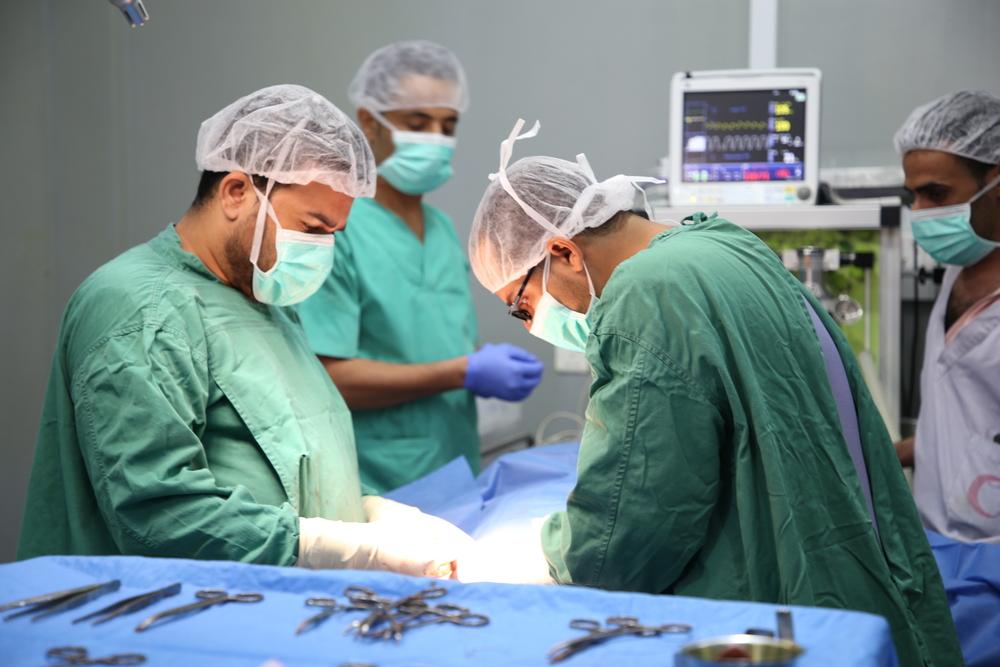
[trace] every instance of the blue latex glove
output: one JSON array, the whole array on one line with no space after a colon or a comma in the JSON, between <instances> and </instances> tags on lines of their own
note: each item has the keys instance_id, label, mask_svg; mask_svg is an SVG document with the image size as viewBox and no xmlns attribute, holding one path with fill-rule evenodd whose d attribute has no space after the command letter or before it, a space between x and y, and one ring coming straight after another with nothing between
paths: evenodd
<instances>
[{"instance_id":1,"label":"blue latex glove","mask_svg":"<svg viewBox=\"0 0 1000 667\"><path fill-rule=\"evenodd\" d=\"M510 344L487 344L469 356L464 386L476 395L489 398L494 397L509 401L520 401L527 397L540 381L544 367L541 361L525 350Z\"/></svg>"}]
</instances>

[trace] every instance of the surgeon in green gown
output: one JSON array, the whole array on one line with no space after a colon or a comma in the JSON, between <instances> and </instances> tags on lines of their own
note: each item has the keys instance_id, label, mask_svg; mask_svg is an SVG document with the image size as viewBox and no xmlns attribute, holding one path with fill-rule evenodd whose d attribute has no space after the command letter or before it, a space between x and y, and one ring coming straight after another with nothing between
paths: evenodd
<instances>
[{"instance_id":1,"label":"surgeon in green gown","mask_svg":"<svg viewBox=\"0 0 1000 667\"><path fill-rule=\"evenodd\" d=\"M19 559L48 554L122 554L245 561L266 564L387 569L414 574L446 575L450 561L468 538L448 523L378 497L362 498L349 411L313 354L289 305L305 299L326 277L334 257L334 232L341 231L354 198L373 193L375 163L361 131L329 101L305 87L286 85L261 89L234 102L201 124L195 157L202 174L196 200L183 217L149 241L110 261L85 280L70 300L63 319L44 406L18 553Z\"/></svg>"},{"instance_id":2,"label":"surgeon in green gown","mask_svg":"<svg viewBox=\"0 0 1000 667\"><path fill-rule=\"evenodd\" d=\"M457 125L468 104L468 90L462 66L450 49L428 41L403 41L382 47L366 58L349 87L349 96L358 108L358 122L370 142L379 169L375 198L358 198L351 210L347 228L339 237L334 270L317 293L297 308L309 341L352 410L363 487L381 494L425 475L462 455L474 471L479 471L480 443L477 429L476 396L513 401L524 400L541 380L543 366L533 355L510 344L487 344L476 350L477 332L468 265L452 221L443 211L425 202L423 197L445 183L451 175Z\"/></svg>"},{"instance_id":3,"label":"surgeon in green gown","mask_svg":"<svg viewBox=\"0 0 1000 667\"><path fill-rule=\"evenodd\" d=\"M541 546L553 580L617 590L853 609L881 615L890 623L901 665L961 665L962 659L942 582L886 429L865 386L852 352L832 320L767 247L749 232L715 216L697 215L668 227L631 213L637 180L619 176L598 182L583 155L575 162L532 156L507 165L514 142L523 137L520 122L503 145L500 170L482 198L470 237L470 256L475 276L539 337L566 348L584 350L594 373L578 465L578 480L564 510L549 517L541 529ZM806 298L834 340L848 375L873 499L874 524L850 458Z\"/></svg>"}]
</instances>

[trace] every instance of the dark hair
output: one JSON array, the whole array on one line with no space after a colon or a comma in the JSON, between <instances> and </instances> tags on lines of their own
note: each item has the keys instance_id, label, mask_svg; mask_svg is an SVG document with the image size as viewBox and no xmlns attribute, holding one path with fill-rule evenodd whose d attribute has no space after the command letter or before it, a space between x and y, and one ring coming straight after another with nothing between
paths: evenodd
<instances>
[{"instance_id":1,"label":"dark hair","mask_svg":"<svg viewBox=\"0 0 1000 667\"><path fill-rule=\"evenodd\" d=\"M957 156L966 167L977 182L984 187L988 172L998 166L969 158Z\"/></svg>"},{"instance_id":2,"label":"dark hair","mask_svg":"<svg viewBox=\"0 0 1000 667\"><path fill-rule=\"evenodd\" d=\"M199 209L209 202L214 196L222 179L231 172L202 171L200 177L195 197L191 205L191 209ZM253 175L252 178L255 185L263 191L266 187L267 178L257 175ZM282 184L276 183L272 186L272 191Z\"/></svg>"}]
</instances>

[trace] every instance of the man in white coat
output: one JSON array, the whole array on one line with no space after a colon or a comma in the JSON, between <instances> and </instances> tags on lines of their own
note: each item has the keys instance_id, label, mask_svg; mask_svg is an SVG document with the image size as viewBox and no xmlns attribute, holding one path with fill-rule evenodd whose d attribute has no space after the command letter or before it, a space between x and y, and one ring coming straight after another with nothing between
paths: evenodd
<instances>
[{"instance_id":1,"label":"man in white coat","mask_svg":"<svg viewBox=\"0 0 1000 667\"><path fill-rule=\"evenodd\" d=\"M913 194L911 225L916 242L936 260L948 267L929 321L921 380L922 404L915 438L896 443L902 464L914 466L914 491L918 508L926 527L956 540L1000 543L1000 98L987 93L964 91L944 96L916 109L896 134L895 145L902 157L907 189Z\"/></svg>"}]
</instances>

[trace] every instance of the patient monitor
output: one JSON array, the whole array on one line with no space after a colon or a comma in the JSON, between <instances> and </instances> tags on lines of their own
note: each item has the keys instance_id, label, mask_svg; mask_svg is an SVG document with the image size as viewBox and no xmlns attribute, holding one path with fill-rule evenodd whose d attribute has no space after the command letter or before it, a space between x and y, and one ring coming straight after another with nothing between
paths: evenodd
<instances>
[{"instance_id":1,"label":"patient monitor","mask_svg":"<svg viewBox=\"0 0 1000 667\"><path fill-rule=\"evenodd\" d=\"M672 79L670 140L671 146L670 197L672 206L729 205L798 205L815 203L818 186L818 163L820 88L821 73L816 69L779 69L766 71L738 70L690 72L677 73Z\"/></svg>"}]
</instances>

